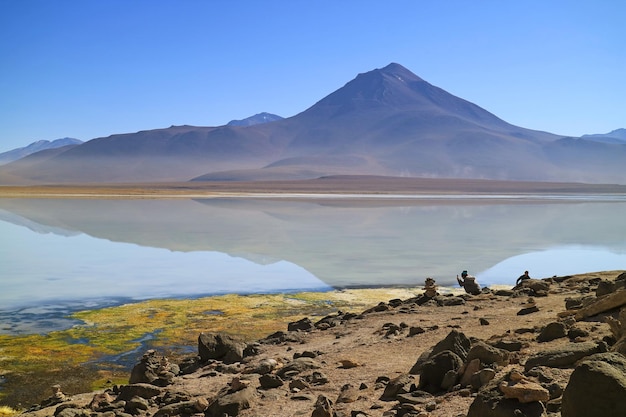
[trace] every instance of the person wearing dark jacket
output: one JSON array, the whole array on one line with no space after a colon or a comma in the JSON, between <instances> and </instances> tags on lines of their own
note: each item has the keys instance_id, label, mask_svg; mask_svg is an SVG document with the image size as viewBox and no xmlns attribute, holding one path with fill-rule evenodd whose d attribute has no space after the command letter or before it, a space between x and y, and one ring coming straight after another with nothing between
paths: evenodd
<instances>
[{"instance_id":1,"label":"person wearing dark jacket","mask_svg":"<svg viewBox=\"0 0 626 417\"><path fill-rule=\"evenodd\" d=\"M531 278L528 271L525 271L523 275L519 276L517 280L516 281L516 286L520 285L524 280L531 279Z\"/></svg>"}]
</instances>

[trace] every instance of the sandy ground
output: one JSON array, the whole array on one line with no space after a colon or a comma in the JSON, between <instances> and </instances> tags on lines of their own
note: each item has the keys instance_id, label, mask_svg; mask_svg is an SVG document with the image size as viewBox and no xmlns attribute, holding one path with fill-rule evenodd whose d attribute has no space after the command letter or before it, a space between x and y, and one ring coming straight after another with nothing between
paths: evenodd
<instances>
[{"instance_id":1,"label":"sandy ground","mask_svg":"<svg viewBox=\"0 0 626 417\"><path fill-rule=\"evenodd\" d=\"M517 314L527 301L527 297L513 297L490 294L469 297L465 305L443 307L434 305L392 308L386 311L369 313L327 330L314 330L302 333L303 342L289 342L277 345L261 345L261 353L238 367L237 373L266 359L273 359L286 365L296 354L306 351L316 352L321 371L328 379L328 383L306 388L296 393L287 386L267 390L260 388L257 374L237 375L219 371L215 364L205 366L192 374L178 377L169 389L187 392L195 397L213 398L219 390L229 385L235 376L240 377L257 389L250 408L238 415L244 417L311 416L317 396L323 394L335 403L335 409L347 416L363 413L367 416L381 416L398 402L385 402L380 399L383 389L375 382L382 376L392 379L409 371L420 355L445 337L454 328L469 337L486 340L505 336L523 341L523 349L512 356L512 364L497 369L499 376L513 368L523 369L522 365L527 357L533 353L571 342L567 337L542 344L536 341L539 330L545 325L558 319L557 315L565 310L565 298L582 296L581 290L589 280L598 279L614 280L621 270L577 275L558 285L552 285L548 296L534 298L539 311L528 315ZM433 407L422 415L432 417L465 416L474 396L462 391L453 391L437 395ZM577 323L590 333L587 340L600 340L611 333L608 325L596 319ZM336 403L342 388L349 383L359 391L352 402ZM393 335L386 335L389 322L404 327L403 331ZM93 393L74 397L73 402L88 404ZM410 336L407 330L411 327L422 327L426 332ZM30 414L34 417L51 416L53 408ZM560 374L564 385L572 370L561 370ZM342 367L345 359L357 365L353 367ZM415 376L416 384L420 377Z\"/></svg>"}]
</instances>

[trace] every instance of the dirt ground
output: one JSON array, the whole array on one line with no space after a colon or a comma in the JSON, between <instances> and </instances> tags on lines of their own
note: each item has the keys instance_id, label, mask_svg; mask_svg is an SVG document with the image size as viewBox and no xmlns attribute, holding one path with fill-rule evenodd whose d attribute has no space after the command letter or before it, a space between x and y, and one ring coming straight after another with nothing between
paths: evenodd
<instances>
[{"instance_id":1,"label":"dirt ground","mask_svg":"<svg viewBox=\"0 0 626 417\"><path fill-rule=\"evenodd\" d=\"M548 296L533 298L539 311L525 315L517 315L527 304L529 298L487 294L469 297L464 305L440 306L429 304L408 308L400 306L383 311L365 314L325 330L316 329L301 333L302 342L288 342L276 345L260 344L260 354L249 358L246 363L238 365L232 373L223 371L215 364L204 366L193 373L175 378L174 384L167 388L172 391L184 391L195 397L207 398L210 402L220 389L227 387L236 376L257 390L249 408L238 414L243 417L311 416L316 398L322 394L330 399L339 415L382 416L398 403L381 401L383 387L376 383L379 377L393 378L408 373L421 354L446 337L451 330L456 329L469 337L487 341L502 336L509 336L523 342L522 350L512 356L511 365L498 368L496 378L513 368L522 370L525 359L533 353L571 342L567 337L544 343L537 342L538 332L543 326L558 319L558 314L564 312L566 298L584 296L589 280L614 280L622 270L575 275L558 285L552 285ZM287 383L280 388L262 389L259 385L259 375L245 373L244 369L253 367L264 359L274 359L280 364L287 364L295 355L306 351L314 352L328 383L310 386L301 390L290 389ZM465 416L476 394L462 389L436 395L434 403L420 415L431 417ZM590 332L587 340L599 341L610 334L609 326L598 319L579 322L578 326ZM359 391L351 402L336 403L342 388L349 383ZM73 397L74 402L88 403L93 393ZM52 415L54 409L44 409L30 415L37 417ZM403 329L399 333L387 335L390 322ZM564 384L572 370L559 370ZM411 327L424 329L424 333L409 335ZM419 376L414 376L417 385Z\"/></svg>"}]
</instances>

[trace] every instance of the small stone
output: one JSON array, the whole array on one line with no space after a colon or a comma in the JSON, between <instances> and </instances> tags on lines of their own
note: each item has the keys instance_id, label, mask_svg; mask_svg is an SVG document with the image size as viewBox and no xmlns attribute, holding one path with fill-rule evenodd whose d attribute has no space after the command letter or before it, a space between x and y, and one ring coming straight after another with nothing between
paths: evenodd
<instances>
[{"instance_id":1,"label":"small stone","mask_svg":"<svg viewBox=\"0 0 626 417\"><path fill-rule=\"evenodd\" d=\"M354 368L362 365L359 364L359 363L350 359L344 359L339 361L340 365L341 368L346 369Z\"/></svg>"},{"instance_id":2,"label":"small stone","mask_svg":"<svg viewBox=\"0 0 626 417\"><path fill-rule=\"evenodd\" d=\"M549 400L550 396L548 390L544 388L540 385L531 381L521 380L520 382L508 383L505 380L500 383L499 387L506 399L516 399L522 403L528 403L538 401L545 402Z\"/></svg>"}]
</instances>

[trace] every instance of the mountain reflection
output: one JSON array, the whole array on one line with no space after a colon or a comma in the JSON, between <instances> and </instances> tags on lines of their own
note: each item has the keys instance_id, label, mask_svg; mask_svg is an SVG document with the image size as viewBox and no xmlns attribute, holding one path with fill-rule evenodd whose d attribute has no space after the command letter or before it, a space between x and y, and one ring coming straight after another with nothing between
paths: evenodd
<instances>
[{"instance_id":1,"label":"mountain reflection","mask_svg":"<svg viewBox=\"0 0 626 417\"><path fill-rule=\"evenodd\" d=\"M259 264L268 264L283 260L300 266L330 286L421 285L427 276L433 276L440 285L453 285L455 275L465 268L475 273L486 270L509 258L531 252L569 245L584 245L624 252L626 225L623 202L554 202L436 201L372 202L336 200L312 201L262 200L258 199L144 200L0 199L0 208L6 211L0 219L29 228L34 231L66 235L81 233L97 238L183 252L198 251L219 252L246 259ZM510 271L510 276L503 276L501 283L513 282L519 271Z\"/></svg>"}]
</instances>

